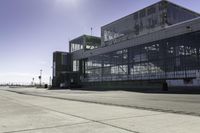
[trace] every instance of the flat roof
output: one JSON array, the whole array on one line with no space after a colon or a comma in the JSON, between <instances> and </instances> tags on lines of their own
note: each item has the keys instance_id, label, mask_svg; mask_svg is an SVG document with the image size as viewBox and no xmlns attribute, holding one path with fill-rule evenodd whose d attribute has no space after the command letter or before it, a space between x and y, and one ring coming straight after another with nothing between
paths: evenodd
<instances>
[{"instance_id":1,"label":"flat roof","mask_svg":"<svg viewBox=\"0 0 200 133\"><path fill-rule=\"evenodd\" d=\"M69 52L63 51L55 51L52 53L67 53Z\"/></svg>"},{"instance_id":2,"label":"flat roof","mask_svg":"<svg viewBox=\"0 0 200 133\"><path fill-rule=\"evenodd\" d=\"M98 39L102 38L100 37L89 35L84 34L80 36L73 39L68 42L70 42L80 39L84 38L85 37L100 38Z\"/></svg>"}]
</instances>

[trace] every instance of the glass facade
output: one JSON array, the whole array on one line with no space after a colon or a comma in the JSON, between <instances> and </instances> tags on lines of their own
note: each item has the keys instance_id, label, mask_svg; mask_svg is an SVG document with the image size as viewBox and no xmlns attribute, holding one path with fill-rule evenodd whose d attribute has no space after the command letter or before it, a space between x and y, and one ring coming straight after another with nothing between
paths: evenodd
<instances>
[{"instance_id":1,"label":"glass facade","mask_svg":"<svg viewBox=\"0 0 200 133\"><path fill-rule=\"evenodd\" d=\"M71 41L70 42L70 52L74 52L80 50L91 50L97 48L101 46L101 39L99 37L84 35L82 36L81 36Z\"/></svg>"},{"instance_id":2,"label":"glass facade","mask_svg":"<svg viewBox=\"0 0 200 133\"><path fill-rule=\"evenodd\" d=\"M73 52L83 49L84 45L84 39L81 37L78 38L71 41L70 42L69 46L70 44L70 52Z\"/></svg>"},{"instance_id":3,"label":"glass facade","mask_svg":"<svg viewBox=\"0 0 200 133\"><path fill-rule=\"evenodd\" d=\"M78 72L79 70L79 60L73 60L73 70L74 72Z\"/></svg>"},{"instance_id":4,"label":"glass facade","mask_svg":"<svg viewBox=\"0 0 200 133\"><path fill-rule=\"evenodd\" d=\"M199 16L200 15L191 11L186 10L188 9L181 8L178 6L173 4L169 4L167 10L167 23L170 25L185 21L185 20L189 20L195 18Z\"/></svg>"},{"instance_id":5,"label":"glass facade","mask_svg":"<svg viewBox=\"0 0 200 133\"><path fill-rule=\"evenodd\" d=\"M85 36L85 46L84 50L91 50L97 48L101 46L101 39L99 37L89 36Z\"/></svg>"},{"instance_id":6,"label":"glass facade","mask_svg":"<svg viewBox=\"0 0 200 133\"><path fill-rule=\"evenodd\" d=\"M73 52L83 49L83 45L79 44L72 43L71 46L71 52Z\"/></svg>"},{"instance_id":7,"label":"glass facade","mask_svg":"<svg viewBox=\"0 0 200 133\"><path fill-rule=\"evenodd\" d=\"M111 45L109 41L116 39L124 40L126 37L132 37L146 33L151 31L155 29L154 28L160 27L164 25L166 20L167 8L168 3L166 2L161 2L148 7L143 9L139 11L125 17L121 19L103 27L102 28L102 39L106 46L107 45Z\"/></svg>"},{"instance_id":8,"label":"glass facade","mask_svg":"<svg viewBox=\"0 0 200 133\"><path fill-rule=\"evenodd\" d=\"M67 56L67 54L66 53L62 53L61 56L61 65L67 65L68 62L66 61L68 61Z\"/></svg>"},{"instance_id":9,"label":"glass facade","mask_svg":"<svg viewBox=\"0 0 200 133\"><path fill-rule=\"evenodd\" d=\"M101 32L103 46L107 46L110 45L133 38L139 35L142 35L150 33L159 30L168 25L172 25L181 22L194 18L198 17L200 15L196 13L181 7L169 2L165 1L162 1L160 2L136 12L105 26L102 27Z\"/></svg>"},{"instance_id":10,"label":"glass facade","mask_svg":"<svg viewBox=\"0 0 200 133\"><path fill-rule=\"evenodd\" d=\"M83 35L70 41L69 44L70 55L55 53L53 60L53 71L58 73L69 72L76 73L78 78L83 82L89 82L90 85L97 82L100 84L104 81L119 81L130 82L140 80L138 81L163 80L170 80L183 79L190 80L196 78L200 78L200 31L193 32L199 30L199 19L193 20L190 19L199 17L199 14L179 6L168 1L163 0L159 2L120 19L102 27L101 30L101 38L93 36ZM173 35L180 35L169 38L153 42L149 42L145 44L138 44L143 37L145 43L152 38L152 40ZM53 73L54 80L59 81L59 74ZM104 51L113 51L108 53ZM121 50L114 51L119 48ZM185 20L192 20L188 22ZM169 25L175 25L173 27ZM184 22L181 24L177 23ZM134 42L134 44L130 43ZM68 74L69 78L70 74Z\"/></svg>"},{"instance_id":11,"label":"glass facade","mask_svg":"<svg viewBox=\"0 0 200 133\"><path fill-rule=\"evenodd\" d=\"M85 81L91 82L98 81L108 81L131 80L140 80L163 79L196 78L196 73L200 68L200 61L199 57L200 49L200 32L196 32L179 36L145 44L132 47L96 56L94 56L84 60L84 70L83 68L84 73Z\"/></svg>"}]
</instances>

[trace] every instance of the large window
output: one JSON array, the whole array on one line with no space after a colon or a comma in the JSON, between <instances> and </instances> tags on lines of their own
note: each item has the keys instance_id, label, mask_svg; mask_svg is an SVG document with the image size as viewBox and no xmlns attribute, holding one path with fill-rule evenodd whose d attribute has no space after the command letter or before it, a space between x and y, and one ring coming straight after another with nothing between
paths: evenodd
<instances>
[{"instance_id":1,"label":"large window","mask_svg":"<svg viewBox=\"0 0 200 133\"><path fill-rule=\"evenodd\" d=\"M70 52L73 52L83 49L84 43L84 37L82 36L80 37L79 37L73 40L71 40L69 46L70 44Z\"/></svg>"},{"instance_id":2,"label":"large window","mask_svg":"<svg viewBox=\"0 0 200 133\"><path fill-rule=\"evenodd\" d=\"M85 63L86 65L86 78L90 81L106 81L129 80L147 80L154 79L187 78L196 78L196 73L200 68L200 32L195 32L197 33L192 33L167 39L149 43L132 47L126 49L115 51L101 55L96 56L88 58Z\"/></svg>"},{"instance_id":3,"label":"large window","mask_svg":"<svg viewBox=\"0 0 200 133\"><path fill-rule=\"evenodd\" d=\"M75 72L79 71L79 60L73 60L73 71Z\"/></svg>"},{"instance_id":4,"label":"large window","mask_svg":"<svg viewBox=\"0 0 200 133\"><path fill-rule=\"evenodd\" d=\"M73 52L83 49L83 45L81 44L79 44L71 43L71 52Z\"/></svg>"},{"instance_id":5,"label":"large window","mask_svg":"<svg viewBox=\"0 0 200 133\"><path fill-rule=\"evenodd\" d=\"M61 56L61 64L64 65L68 65L67 62L67 54L66 53L62 53Z\"/></svg>"},{"instance_id":6,"label":"large window","mask_svg":"<svg viewBox=\"0 0 200 133\"><path fill-rule=\"evenodd\" d=\"M127 16L112 23L102 27L101 32L102 30L102 40L104 45L111 45L117 42L127 40L127 38L132 38L138 35L140 35L148 33L155 30L156 26L157 28L165 25L165 20L162 19L166 17L164 14L166 14L166 7L161 10L158 10L159 6L160 5L156 4L141 10L137 12Z\"/></svg>"}]
</instances>

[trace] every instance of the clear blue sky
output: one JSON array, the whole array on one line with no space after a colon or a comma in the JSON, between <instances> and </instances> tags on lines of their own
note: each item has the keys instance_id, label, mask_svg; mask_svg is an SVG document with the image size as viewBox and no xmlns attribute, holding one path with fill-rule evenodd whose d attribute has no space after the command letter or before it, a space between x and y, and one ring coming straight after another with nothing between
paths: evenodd
<instances>
[{"instance_id":1,"label":"clear blue sky","mask_svg":"<svg viewBox=\"0 0 200 133\"><path fill-rule=\"evenodd\" d=\"M90 28L93 27L93 34L100 37L100 27L117 19L143 8L160 0L0 0L0 75L0 83L5 82L17 82L30 83L34 76L37 82L40 69L43 69L44 80L42 81L48 82L51 75L52 57L53 51L68 51L68 40L72 39L83 34L90 34ZM198 0L170 0L173 2L198 12L200 12L200 7L199 9L200 1Z\"/></svg>"}]
</instances>

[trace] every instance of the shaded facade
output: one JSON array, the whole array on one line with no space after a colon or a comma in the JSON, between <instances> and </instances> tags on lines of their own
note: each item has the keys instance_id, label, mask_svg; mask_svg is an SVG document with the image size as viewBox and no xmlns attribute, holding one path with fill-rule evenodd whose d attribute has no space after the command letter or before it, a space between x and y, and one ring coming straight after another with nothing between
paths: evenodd
<instances>
[{"instance_id":1,"label":"shaded facade","mask_svg":"<svg viewBox=\"0 0 200 133\"><path fill-rule=\"evenodd\" d=\"M72 69L72 58L71 54L66 52L57 51L53 53L53 79L52 83L53 87L60 87L61 84L64 84L70 82L70 78L66 78L69 73L71 73Z\"/></svg>"}]
</instances>

